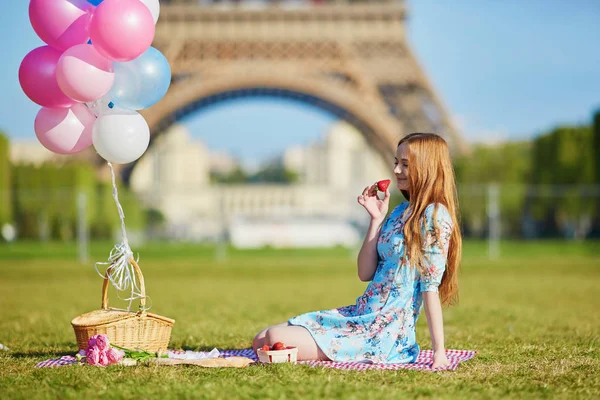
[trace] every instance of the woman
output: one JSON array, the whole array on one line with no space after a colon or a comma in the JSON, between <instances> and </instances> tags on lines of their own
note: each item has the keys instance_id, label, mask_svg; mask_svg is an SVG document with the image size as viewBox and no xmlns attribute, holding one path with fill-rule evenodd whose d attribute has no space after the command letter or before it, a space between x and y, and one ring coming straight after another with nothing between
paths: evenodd
<instances>
[{"instance_id":1,"label":"woman","mask_svg":"<svg viewBox=\"0 0 600 400\"><path fill-rule=\"evenodd\" d=\"M358 201L370 215L370 224L358 257L358 275L361 280L370 282L364 294L357 298L356 304L331 310L312 312L293 317L288 322L264 329L253 340L253 350L279 341L299 348L298 360L360 361L382 363L409 363L415 361L420 350L415 337L415 325L424 304L434 355L433 368L442 368L449 365L445 352L442 311L441 306L455 303L458 297L458 271L462 244L457 215L458 211L454 175L447 143L438 135L427 133L413 133L403 138L398 144L393 170L397 180L397 187L408 200L397 207L387 216L390 194L387 189L383 199L378 198L376 185L365 188Z\"/></svg>"}]
</instances>

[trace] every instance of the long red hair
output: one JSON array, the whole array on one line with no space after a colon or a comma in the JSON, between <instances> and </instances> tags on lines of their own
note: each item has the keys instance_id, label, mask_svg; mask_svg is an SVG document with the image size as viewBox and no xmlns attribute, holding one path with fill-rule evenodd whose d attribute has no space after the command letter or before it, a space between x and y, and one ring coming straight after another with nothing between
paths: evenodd
<instances>
[{"instance_id":1,"label":"long red hair","mask_svg":"<svg viewBox=\"0 0 600 400\"><path fill-rule=\"evenodd\" d=\"M402 191L410 202L409 208L410 214L406 221L404 228L405 244L405 257L409 260L412 267L423 268L423 259L424 239L421 232L427 206L431 204L436 204L433 215L434 227L440 238L439 228L435 222L438 209L437 204L441 204L446 207L452 219L453 224L446 266L439 289L440 302L445 305L451 305L458 302L458 272L462 249L462 238L460 230L458 212L458 202L454 172L448 146L445 140L438 135L430 133L412 133L401 139L398 146L406 143L408 150L408 171L409 189L408 193Z\"/></svg>"}]
</instances>

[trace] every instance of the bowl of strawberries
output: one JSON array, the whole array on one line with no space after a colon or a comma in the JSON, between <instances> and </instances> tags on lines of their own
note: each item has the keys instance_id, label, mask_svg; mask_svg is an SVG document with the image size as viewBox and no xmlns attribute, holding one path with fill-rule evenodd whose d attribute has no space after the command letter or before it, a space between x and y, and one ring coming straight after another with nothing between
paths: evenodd
<instances>
[{"instance_id":1,"label":"bowl of strawberries","mask_svg":"<svg viewBox=\"0 0 600 400\"><path fill-rule=\"evenodd\" d=\"M269 345L265 345L257 350L257 354L260 362L265 363L286 363L284 362L296 363L297 361L298 347L288 346L281 342L276 342L270 348Z\"/></svg>"}]
</instances>

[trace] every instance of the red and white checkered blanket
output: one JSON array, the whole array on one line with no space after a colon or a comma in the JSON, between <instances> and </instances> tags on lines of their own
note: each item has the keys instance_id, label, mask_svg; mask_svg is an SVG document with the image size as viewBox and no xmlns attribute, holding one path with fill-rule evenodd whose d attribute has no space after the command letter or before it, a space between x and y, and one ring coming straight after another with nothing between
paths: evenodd
<instances>
[{"instance_id":1,"label":"red and white checkered blanket","mask_svg":"<svg viewBox=\"0 0 600 400\"><path fill-rule=\"evenodd\" d=\"M314 367L321 367L348 370L394 370L407 369L414 370L437 371L431 367L433 363L433 350L422 350L415 363L401 364L378 364L358 362L311 361L299 361L298 364L308 365ZM450 365L446 370L455 370L461 362L469 360L475 356L476 351L470 350L447 350L446 352ZM221 351L221 357L240 356L257 359L252 349L244 349L242 350L225 350Z\"/></svg>"},{"instance_id":2,"label":"red and white checkered blanket","mask_svg":"<svg viewBox=\"0 0 600 400\"><path fill-rule=\"evenodd\" d=\"M405 369L414 370L437 371L431 367L433 360L433 352L430 350L422 350L419 355L415 363L401 364L374 364L355 362L312 361L301 361L297 363L299 364L317 367L332 368L346 370L398 370ZM476 351L470 350L447 350L446 352L450 365L446 370L455 370L461 362L469 360L475 356ZM35 368L54 367L76 364L78 362L75 356L64 356L57 359L51 359L43 361L37 364ZM224 350L220 351L220 357L243 356L254 360L258 360L252 349L239 349L235 350Z\"/></svg>"},{"instance_id":3,"label":"red and white checkered blanket","mask_svg":"<svg viewBox=\"0 0 600 400\"><path fill-rule=\"evenodd\" d=\"M35 367L37 368L41 368L56 367L77 364L78 362L77 358L73 356L67 355L69 356L64 356L59 358L53 359L49 359L38 363Z\"/></svg>"}]
</instances>

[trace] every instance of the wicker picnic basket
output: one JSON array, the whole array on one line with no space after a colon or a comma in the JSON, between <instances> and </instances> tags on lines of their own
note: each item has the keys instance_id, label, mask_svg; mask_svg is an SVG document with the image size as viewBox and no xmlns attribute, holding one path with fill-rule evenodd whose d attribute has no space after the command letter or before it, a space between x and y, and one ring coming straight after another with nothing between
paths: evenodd
<instances>
[{"instance_id":1,"label":"wicker picnic basket","mask_svg":"<svg viewBox=\"0 0 600 400\"><path fill-rule=\"evenodd\" d=\"M77 342L79 349L87 349L88 338L97 334L106 334L111 342L118 346L133 350L143 350L153 352L162 352L166 351L169 343L174 320L166 317L146 312L144 308L146 303L144 279L141 270L132 258L130 261L134 268L139 280L141 293L140 306L140 311L136 312L117 309L108 307L108 291L109 281L108 277L112 268L107 269L103 284L101 309L81 315L73 319L71 323L74 329Z\"/></svg>"}]
</instances>

